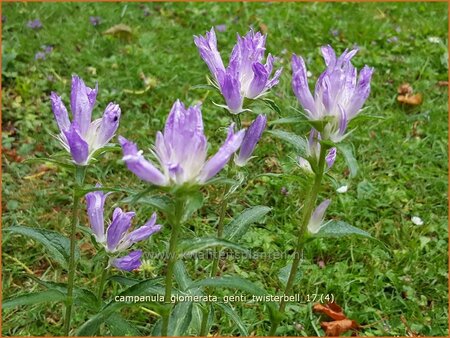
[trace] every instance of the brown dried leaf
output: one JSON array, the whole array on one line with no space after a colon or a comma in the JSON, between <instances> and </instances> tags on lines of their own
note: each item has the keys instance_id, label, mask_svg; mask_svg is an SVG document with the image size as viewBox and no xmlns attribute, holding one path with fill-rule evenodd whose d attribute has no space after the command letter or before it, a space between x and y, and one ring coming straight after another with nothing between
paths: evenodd
<instances>
[{"instance_id":1,"label":"brown dried leaf","mask_svg":"<svg viewBox=\"0 0 450 338\"><path fill-rule=\"evenodd\" d=\"M414 106L419 105L422 103L423 99L421 94L416 94L412 95L399 95L397 98L398 102L405 104Z\"/></svg>"},{"instance_id":2,"label":"brown dried leaf","mask_svg":"<svg viewBox=\"0 0 450 338\"><path fill-rule=\"evenodd\" d=\"M341 320L346 319L346 317L343 312L342 308L340 306L333 302L333 303L330 302L325 305L318 303L313 306L313 310L314 312L326 314L326 315L335 320Z\"/></svg>"},{"instance_id":3,"label":"brown dried leaf","mask_svg":"<svg viewBox=\"0 0 450 338\"><path fill-rule=\"evenodd\" d=\"M355 330L359 328L359 324L354 321L349 319L345 319L341 320L337 320L332 322L321 322L321 326L325 331L326 336L338 336L350 330Z\"/></svg>"},{"instance_id":4,"label":"brown dried leaf","mask_svg":"<svg viewBox=\"0 0 450 338\"><path fill-rule=\"evenodd\" d=\"M413 94L413 90L412 86L408 83L404 83L400 85L397 90L398 94L403 95L408 95Z\"/></svg>"}]
</instances>

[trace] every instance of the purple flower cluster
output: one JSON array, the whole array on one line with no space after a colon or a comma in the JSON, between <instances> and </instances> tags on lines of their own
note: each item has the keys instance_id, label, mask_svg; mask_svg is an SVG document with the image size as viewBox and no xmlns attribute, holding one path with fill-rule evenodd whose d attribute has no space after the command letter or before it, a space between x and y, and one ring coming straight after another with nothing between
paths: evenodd
<instances>
[{"instance_id":1,"label":"purple flower cluster","mask_svg":"<svg viewBox=\"0 0 450 338\"><path fill-rule=\"evenodd\" d=\"M43 27L42 23L39 19L35 19L35 20L28 21L27 26L29 28L34 30L38 30L42 28Z\"/></svg>"},{"instance_id":2,"label":"purple flower cluster","mask_svg":"<svg viewBox=\"0 0 450 338\"><path fill-rule=\"evenodd\" d=\"M90 22L94 27L100 25L102 20L101 17L97 16L90 16L89 19Z\"/></svg>"},{"instance_id":3,"label":"purple flower cluster","mask_svg":"<svg viewBox=\"0 0 450 338\"><path fill-rule=\"evenodd\" d=\"M307 73L305 63L302 57L299 57L294 54L292 58L292 67L293 71L292 86L295 94L300 103L306 111L308 119L315 121L326 121L323 130L319 130L324 140L330 140L334 142L339 142L346 136L346 132L349 121L357 115L367 98L370 92L370 85L373 69L367 66L362 69L358 78L356 68L351 64L351 60L358 50L345 51L338 59L331 46L323 46L322 52L327 68L320 76L316 82L314 97L312 95L307 82Z\"/></svg>"},{"instance_id":4,"label":"purple flower cluster","mask_svg":"<svg viewBox=\"0 0 450 338\"><path fill-rule=\"evenodd\" d=\"M214 28L204 36L195 36L194 41L199 51L200 55L203 59L217 82L226 103L224 107L234 114L238 114L246 110L243 108L244 98L252 99L256 99L266 93L269 89L278 84L282 69L277 70L272 78L271 77L273 70L274 57L269 54L265 64L262 63L265 55L265 49L266 35L251 30L243 37L237 35L238 41L232 51L229 64L226 69L217 47L217 40Z\"/></svg>"},{"instance_id":5,"label":"purple flower cluster","mask_svg":"<svg viewBox=\"0 0 450 338\"><path fill-rule=\"evenodd\" d=\"M72 123L69 119L68 112L60 96L53 92L50 97L56 121L61 132L57 137L63 146L71 155L74 162L78 165L87 165L93 153L107 144L114 135L118 127L121 113L120 106L111 102L108 104L101 118L91 121L91 116L96 100L98 88L92 89L86 86L82 79L75 75L72 79L71 101Z\"/></svg>"},{"instance_id":6,"label":"purple flower cluster","mask_svg":"<svg viewBox=\"0 0 450 338\"><path fill-rule=\"evenodd\" d=\"M244 138L245 130L234 132L234 125L229 126L226 140L214 156L207 160L207 140L204 134L201 107L197 105L186 108L178 99L174 104L167 119L164 131L157 134L153 153L160 166L161 170L157 169L153 163L145 159L134 143L120 136L119 141L122 147L124 155L123 159L130 171L143 180L159 186L191 184L203 184L216 175L227 163L231 157L239 148Z\"/></svg>"},{"instance_id":7,"label":"purple flower cluster","mask_svg":"<svg viewBox=\"0 0 450 338\"><path fill-rule=\"evenodd\" d=\"M156 224L156 213L142 226L130 232L131 222L136 213L132 212L124 212L120 207L114 210L111 222L105 232L104 211L104 206L107 195L100 191L95 191L86 194L87 212L92 232L97 242L105 247L106 252L111 254L123 252L131 247L135 243L145 240L153 234L161 230L161 225ZM140 259L142 251L136 250L121 258L111 258L110 265L123 270L131 271L140 267L141 263Z\"/></svg>"},{"instance_id":8,"label":"purple flower cluster","mask_svg":"<svg viewBox=\"0 0 450 338\"><path fill-rule=\"evenodd\" d=\"M34 59L37 60L45 60L48 53L49 55L53 50L53 46L49 45L43 45L42 47L42 51L37 52L35 55Z\"/></svg>"}]
</instances>

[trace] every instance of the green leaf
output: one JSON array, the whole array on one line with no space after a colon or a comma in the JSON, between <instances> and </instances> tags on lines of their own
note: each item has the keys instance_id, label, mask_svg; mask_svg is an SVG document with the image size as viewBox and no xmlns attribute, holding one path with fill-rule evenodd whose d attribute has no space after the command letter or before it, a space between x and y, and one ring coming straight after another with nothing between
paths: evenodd
<instances>
[{"instance_id":1,"label":"green leaf","mask_svg":"<svg viewBox=\"0 0 450 338\"><path fill-rule=\"evenodd\" d=\"M97 305L97 299L96 295L89 290L82 288L78 287L74 287L73 293L74 299L75 304L82 306L89 309L94 309ZM42 280L32 275L26 275L30 278L39 284L46 288L50 290L55 290L65 295L67 294L67 284L63 283L59 283L48 281Z\"/></svg>"},{"instance_id":2,"label":"green leaf","mask_svg":"<svg viewBox=\"0 0 450 338\"><path fill-rule=\"evenodd\" d=\"M288 279L289 279L290 272L292 267L292 263L290 263L288 264L280 270L278 277L282 284L286 287ZM294 284L298 283L299 282L301 278L301 273L298 269L294 280Z\"/></svg>"},{"instance_id":3,"label":"green leaf","mask_svg":"<svg viewBox=\"0 0 450 338\"><path fill-rule=\"evenodd\" d=\"M110 276L108 279L116 282L125 286L132 286L139 283L141 281L136 279L135 279L118 275L114 275L116 276Z\"/></svg>"},{"instance_id":4,"label":"green leaf","mask_svg":"<svg viewBox=\"0 0 450 338\"><path fill-rule=\"evenodd\" d=\"M306 139L300 136L290 132L288 132L281 130L275 129L277 130L270 130L267 132L282 140L287 142L293 146L300 154L300 155L305 153L306 152L307 144Z\"/></svg>"},{"instance_id":5,"label":"green leaf","mask_svg":"<svg viewBox=\"0 0 450 338\"><path fill-rule=\"evenodd\" d=\"M101 324L105 322L112 314L127 306L131 306L149 302L137 302L131 301L130 303L124 302L117 302L113 300L106 305L101 311L92 317L80 327L77 332L77 336L91 336L96 334ZM156 279L154 280L147 280L134 285L130 287L118 295L119 297L124 296L141 296L160 295L164 295L164 289L158 285L160 279Z\"/></svg>"},{"instance_id":6,"label":"green leaf","mask_svg":"<svg viewBox=\"0 0 450 338\"><path fill-rule=\"evenodd\" d=\"M255 206L244 210L240 215L227 225L224 229L224 238L231 241L240 239L247 231L250 225L258 221L268 213L272 209L265 206Z\"/></svg>"},{"instance_id":7,"label":"green leaf","mask_svg":"<svg viewBox=\"0 0 450 338\"><path fill-rule=\"evenodd\" d=\"M184 256L188 256L206 249L209 248L218 246L236 250L246 252L248 250L237 244L221 239L210 237L204 237L202 238L197 238L184 240L179 243L178 248L178 253Z\"/></svg>"},{"instance_id":8,"label":"green leaf","mask_svg":"<svg viewBox=\"0 0 450 338\"><path fill-rule=\"evenodd\" d=\"M369 233L365 231L355 227L343 221L330 221L324 225L314 237L332 237L336 238L353 235L361 236L366 238L375 239Z\"/></svg>"},{"instance_id":9,"label":"green leaf","mask_svg":"<svg viewBox=\"0 0 450 338\"><path fill-rule=\"evenodd\" d=\"M174 274L177 284L178 284L181 291L186 291L186 290L192 282L188 275L185 267L183 261L179 260L175 263L174 268Z\"/></svg>"},{"instance_id":10,"label":"green leaf","mask_svg":"<svg viewBox=\"0 0 450 338\"><path fill-rule=\"evenodd\" d=\"M153 196L144 196L134 195L136 196L131 196L124 199L123 202L126 203L134 204L138 202L142 204L150 206L159 210L165 213L171 213L173 206L173 204L171 200L166 196L161 196L157 195Z\"/></svg>"},{"instance_id":11,"label":"green leaf","mask_svg":"<svg viewBox=\"0 0 450 338\"><path fill-rule=\"evenodd\" d=\"M234 185L238 183L237 181L229 178L223 177L214 177L206 182L206 184L217 185L223 184L230 185Z\"/></svg>"},{"instance_id":12,"label":"green leaf","mask_svg":"<svg viewBox=\"0 0 450 338\"><path fill-rule=\"evenodd\" d=\"M196 191L186 195L185 211L181 221L184 222L188 220L194 212L201 208L203 205L204 198L202 193L198 191Z\"/></svg>"},{"instance_id":13,"label":"green leaf","mask_svg":"<svg viewBox=\"0 0 450 338\"><path fill-rule=\"evenodd\" d=\"M135 325L132 324L124 318L118 313L113 313L105 322L109 329L112 336L141 336L142 334Z\"/></svg>"},{"instance_id":14,"label":"green leaf","mask_svg":"<svg viewBox=\"0 0 450 338\"><path fill-rule=\"evenodd\" d=\"M193 302L181 302L176 304L171 314L170 319L170 323L168 331L168 336L186 336L186 334L192 319L192 314Z\"/></svg>"},{"instance_id":15,"label":"green leaf","mask_svg":"<svg viewBox=\"0 0 450 338\"><path fill-rule=\"evenodd\" d=\"M279 115L281 115L281 110L277 104L272 100L267 98L263 98L262 101L271 109Z\"/></svg>"},{"instance_id":16,"label":"green leaf","mask_svg":"<svg viewBox=\"0 0 450 338\"><path fill-rule=\"evenodd\" d=\"M337 144L336 145L337 149L343 154L345 160L350 171L350 177L354 177L357 175L358 169L358 164L354 155L353 147L349 145L339 143Z\"/></svg>"},{"instance_id":17,"label":"green leaf","mask_svg":"<svg viewBox=\"0 0 450 338\"><path fill-rule=\"evenodd\" d=\"M108 144L98 149L92 154L92 158L98 160L98 158L102 155L106 153L113 152L121 152L122 150L121 146L114 144Z\"/></svg>"},{"instance_id":18,"label":"green leaf","mask_svg":"<svg viewBox=\"0 0 450 338\"><path fill-rule=\"evenodd\" d=\"M31 158L26 160L22 163L51 163L63 168L72 170L75 168L75 164L71 162L67 161L64 161L51 158Z\"/></svg>"},{"instance_id":19,"label":"green leaf","mask_svg":"<svg viewBox=\"0 0 450 338\"><path fill-rule=\"evenodd\" d=\"M96 191L109 192L113 192L130 193L131 191L127 189L118 188L114 187L103 187L105 186L101 187L81 188L77 188L75 191L77 196L81 198L82 197L83 197L88 193Z\"/></svg>"},{"instance_id":20,"label":"green leaf","mask_svg":"<svg viewBox=\"0 0 450 338\"><path fill-rule=\"evenodd\" d=\"M191 284L189 288L203 287L222 288L227 288L236 289L247 292L252 295L261 296L269 294L263 289L251 282L245 279L235 276L221 276L223 277L208 278L201 280L195 282ZM273 320L280 318L281 315L277 308L277 305L273 302L266 303L270 319Z\"/></svg>"},{"instance_id":21,"label":"green leaf","mask_svg":"<svg viewBox=\"0 0 450 338\"><path fill-rule=\"evenodd\" d=\"M266 295L267 293L266 291L253 283L245 279L235 276L221 276L223 277L208 278L194 282L188 288L202 287L223 288L239 289L237 290L245 291L253 295Z\"/></svg>"},{"instance_id":22,"label":"green leaf","mask_svg":"<svg viewBox=\"0 0 450 338\"><path fill-rule=\"evenodd\" d=\"M286 117L275 120L268 123L269 127L270 125L283 124L302 123L306 123L305 118L297 116L292 116L290 117Z\"/></svg>"},{"instance_id":23,"label":"green leaf","mask_svg":"<svg viewBox=\"0 0 450 338\"><path fill-rule=\"evenodd\" d=\"M60 233L48 230L36 228L32 228L23 226L12 226L2 230L6 232L10 232L27 236L43 244L53 258L64 267L67 268L70 254L69 253L70 243L69 239L60 234ZM80 256L79 250L80 249L76 248L75 255L75 259L78 260Z\"/></svg>"},{"instance_id":24,"label":"green leaf","mask_svg":"<svg viewBox=\"0 0 450 338\"><path fill-rule=\"evenodd\" d=\"M47 290L43 291L39 291L34 293L30 293L23 295L17 296L7 299L2 302L2 308L5 309L23 305L30 305L49 302L62 301L66 301L66 296L62 293L56 290Z\"/></svg>"},{"instance_id":25,"label":"green leaf","mask_svg":"<svg viewBox=\"0 0 450 338\"><path fill-rule=\"evenodd\" d=\"M239 329L241 337L242 336L249 336L249 333L243 322L240 317L230 305L226 303L217 303L216 305L220 307L237 326L238 330Z\"/></svg>"}]
</instances>

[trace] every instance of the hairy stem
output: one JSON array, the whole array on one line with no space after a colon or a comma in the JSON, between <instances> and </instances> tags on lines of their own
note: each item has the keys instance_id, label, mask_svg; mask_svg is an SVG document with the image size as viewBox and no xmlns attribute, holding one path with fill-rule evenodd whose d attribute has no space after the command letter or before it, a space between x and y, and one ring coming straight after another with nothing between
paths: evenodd
<instances>
[{"instance_id":1,"label":"hairy stem","mask_svg":"<svg viewBox=\"0 0 450 338\"><path fill-rule=\"evenodd\" d=\"M100 280L97 297L98 295L98 302L99 308L101 307L103 298L103 294L105 285L105 283L108 273L108 258L106 258L105 263L102 267L102 274Z\"/></svg>"},{"instance_id":2,"label":"hairy stem","mask_svg":"<svg viewBox=\"0 0 450 338\"><path fill-rule=\"evenodd\" d=\"M75 260L76 231L79 221L79 211L80 197L77 190L82 186L84 181L86 170L86 166L76 166L75 173L75 182L73 192L73 200L72 219L70 233L70 245L68 279L65 320L64 325L64 335L68 337L70 330L70 326L73 304L73 296L74 280L76 263Z\"/></svg>"},{"instance_id":3,"label":"hairy stem","mask_svg":"<svg viewBox=\"0 0 450 338\"><path fill-rule=\"evenodd\" d=\"M173 278L174 266L177 260L176 250L181 226L181 221L184 211L184 205L185 201L183 197L176 196L175 201L175 214L169 246L168 255L168 261L165 284L165 303L170 303L171 299ZM170 313L170 307L162 314L163 319L162 326L162 336L167 336L168 332Z\"/></svg>"},{"instance_id":4,"label":"hairy stem","mask_svg":"<svg viewBox=\"0 0 450 338\"><path fill-rule=\"evenodd\" d=\"M301 260L307 227L315 206L317 198L319 193L324 172L326 151L326 147L322 146L319 157L319 162L313 185L310 190L304 207L294 254L294 258L288 279L284 293L285 296L288 296L291 294L298 269ZM271 330L270 328L269 336L274 336L277 328L281 320L279 319L272 321ZM285 298L284 296L279 307L279 312L283 314L286 306Z\"/></svg>"}]
</instances>

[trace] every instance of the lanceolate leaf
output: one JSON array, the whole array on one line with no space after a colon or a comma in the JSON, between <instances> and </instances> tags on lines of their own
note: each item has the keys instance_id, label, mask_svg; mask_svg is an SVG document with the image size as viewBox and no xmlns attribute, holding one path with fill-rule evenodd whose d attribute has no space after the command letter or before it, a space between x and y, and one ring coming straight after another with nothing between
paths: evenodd
<instances>
[{"instance_id":1,"label":"lanceolate leaf","mask_svg":"<svg viewBox=\"0 0 450 338\"><path fill-rule=\"evenodd\" d=\"M12 307L24 305L30 305L49 302L63 301L67 298L64 294L56 290L47 290L41 291L26 294L14 297L7 299L2 302L2 309L12 308Z\"/></svg>"},{"instance_id":2,"label":"lanceolate leaf","mask_svg":"<svg viewBox=\"0 0 450 338\"><path fill-rule=\"evenodd\" d=\"M131 297L134 296L141 297L135 301L135 299L131 298L127 301L115 301L114 298L111 302L104 306L102 310L82 325L77 331L77 335L82 336L91 336L96 334L100 325L106 321L112 314L127 306L145 303L152 303L144 300L140 301L142 296L163 295L164 293L164 289L157 285L159 279L155 280L147 280L134 285L130 287L118 295L119 300L121 296L125 297L127 296ZM156 306L159 306L159 302Z\"/></svg>"},{"instance_id":3,"label":"lanceolate leaf","mask_svg":"<svg viewBox=\"0 0 450 338\"><path fill-rule=\"evenodd\" d=\"M187 331L191 322L192 318L192 314L193 302L181 302L176 304L171 314L170 319L170 324L168 332L169 336L187 336Z\"/></svg>"},{"instance_id":4,"label":"lanceolate leaf","mask_svg":"<svg viewBox=\"0 0 450 338\"><path fill-rule=\"evenodd\" d=\"M290 144L298 151L299 155L300 155L304 154L306 150L307 144L306 140L302 137L290 132L288 132L281 130L275 129L277 130L271 130L267 132L284 141L285 141Z\"/></svg>"},{"instance_id":5,"label":"lanceolate leaf","mask_svg":"<svg viewBox=\"0 0 450 338\"><path fill-rule=\"evenodd\" d=\"M248 250L237 244L221 239L210 237L206 237L202 238L197 238L189 239L181 241L178 245L178 254L186 256L191 255L206 249L214 247L222 247L246 252Z\"/></svg>"},{"instance_id":6,"label":"lanceolate leaf","mask_svg":"<svg viewBox=\"0 0 450 338\"><path fill-rule=\"evenodd\" d=\"M223 277L209 278L197 281L191 284L190 288L202 287L223 288L228 288L235 289L247 292L251 295L260 296L264 296L269 294L266 291L253 283L245 279L235 276L221 276ZM277 305L273 302L266 303L268 311L270 318L274 320L280 317L281 315L277 309Z\"/></svg>"},{"instance_id":7,"label":"lanceolate leaf","mask_svg":"<svg viewBox=\"0 0 450 338\"><path fill-rule=\"evenodd\" d=\"M342 153L347 164L350 172L350 177L354 177L357 175L358 169L358 164L354 155L352 146L340 143L336 144L337 149Z\"/></svg>"},{"instance_id":8,"label":"lanceolate leaf","mask_svg":"<svg viewBox=\"0 0 450 338\"><path fill-rule=\"evenodd\" d=\"M251 294L258 295L266 295L267 292L253 283L245 279L235 276L221 276L223 277L209 278L193 282L189 288L201 287L224 288L239 289L237 290L245 291Z\"/></svg>"},{"instance_id":9,"label":"lanceolate leaf","mask_svg":"<svg viewBox=\"0 0 450 338\"><path fill-rule=\"evenodd\" d=\"M265 206L255 206L245 210L241 214L225 227L224 232L224 238L231 241L240 239L247 231L250 225L258 221L268 213L272 209Z\"/></svg>"},{"instance_id":10,"label":"lanceolate leaf","mask_svg":"<svg viewBox=\"0 0 450 338\"><path fill-rule=\"evenodd\" d=\"M282 124L302 123L306 123L305 118L304 118L297 116L293 116L291 117L286 117L275 120L268 123L269 125Z\"/></svg>"},{"instance_id":11,"label":"lanceolate leaf","mask_svg":"<svg viewBox=\"0 0 450 338\"><path fill-rule=\"evenodd\" d=\"M7 228L3 229L3 231L10 232L27 236L43 244L51 256L59 263L64 267L67 268L69 259L69 251L70 243L69 239L57 232L43 229L35 228L31 228L23 226L12 226ZM80 255L78 248L76 248L75 255L75 259L78 260Z\"/></svg>"},{"instance_id":12,"label":"lanceolate leaf","mask_svg":"<svg viewBox=\"0 0 450 338\"><path fill-rule=\"evenodd\" d=\"M355 227L345 222L341 221L330 221L322 227L318 233L313 236L318 237L341 237L353 235L361 236L367 238L374 239L369 233L365 231Z\"/></svg>"},{"instance_id":13,"label":"lanceolate leaf","mask_svg":"<svg viewBox=\"0 0 450 338\"><path fill-rule=\"evenodd\" d=\"M236 325L240 332L241 336L249 336L249 333L243 322L240 317L230 305L226 303L220 303L220 302L215 305L219 306Z\"/></svg>"},{"instance_id":14,"label":"lanceolate leaf","mask_svg":"<svg viewBox=\"0 0 450 338\"><path fill-rule=\"evenodd\" d=\"M75 305L76 304L92 310L97 306L97 298L95 294L88 290L83 288L78 287L74 287L73 293ZM63 283L59 283L48 281L42 280L36 277L31 275L26 275L32 279L39 284L43 286L49 290L55 290L65 295L67 294L67 285Z\"/></svg>"},{"instance_id":15,"label":"lanceolate leaf","mask_svg":"<svg viewBox=\"0 0 450 338\"><path fill-rule=\"evenodd\" d=\"M75 167L75 164L71 162L67 161L60 160L51 158L32 158L24 161L24 163L51 163L66 169L71 169L72 171Z\"/></svg>"},{"instance_id":16,"label":"lanceolate leaf","mask_svg":"<svg viewBox=\"0 0 450 338\"><path fill-rule=\"evenodd\" d=\"M117 313L113 313L105 322L110 331L112 336L141 336L142 334L137 327L132 324L120 315Z\"/></svg>"}]
</instances>

